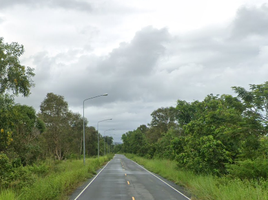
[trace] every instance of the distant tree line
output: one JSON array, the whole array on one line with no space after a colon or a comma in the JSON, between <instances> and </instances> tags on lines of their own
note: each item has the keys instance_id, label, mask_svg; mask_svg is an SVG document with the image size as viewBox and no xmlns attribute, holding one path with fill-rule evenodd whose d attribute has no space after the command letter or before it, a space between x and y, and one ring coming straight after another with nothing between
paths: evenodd
<instances>
[{"instance_id":1,"label":"distant tree line","mask_svg":"<svg viewBox=\"0 0 268 200\"><path fill-rule=\"evenodd\" d=\"M268 140L267 136L268 126L268 81L263 84L251 84L249 91L241 87L232 87L237 96L227 95L216 95L210 94L202 101L187 102L179 99L176 107L159 108L151 114L152 118L151 123L147 125L142 125L135 130L126 133L122 135L123 145L116 147L122 152L135 154L149 158L162 158L176 160L179 167L191 170L196 173L220 175L228 175L241 178L257 179L262 178L268 178Z\"/></svg>"},{"instance_id":2,"label":"distant tree line","mask_svg":"<svg viewBox=\"0 0 268 200\"><path fill-rule=\"evenodd\" d=\"M8 182L12 182L12 174L17 167L31 165L38 161L41 161L50 158L58 160L69 158L81 158L82 152L83 119L80 114L69 111L68 105L63 96L57 95L49 92L40 106L40 112L36 113L35 109L29 106L14 103L14 96L21 94L24 96L29 96L31 87L34 86L32 79L34 75L34 69L20 64L19 57L23 54L24 50L23 46L16 43L7 44L0 37L0 186L7 185ZM86 156L93 156L97 155L98 131L93 127L88 127L86 118L85 120ZM100 145L104 147L104 141L107 143L105 151L107 152L113 141L113 137L102 137L100 134ZM100 154L104 154L104 149L100 147Z\"/></svg>"}]
</instances>

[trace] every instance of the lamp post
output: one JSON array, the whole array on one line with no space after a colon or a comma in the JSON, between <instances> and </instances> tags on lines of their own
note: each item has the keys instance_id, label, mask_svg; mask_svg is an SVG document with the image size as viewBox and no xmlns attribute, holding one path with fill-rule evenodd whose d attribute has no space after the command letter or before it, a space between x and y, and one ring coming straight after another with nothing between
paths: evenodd
<instances>
[{"instance_id":1,"label":"lamp post","mask_svg":"<svg viewBox=\"0 0 268 200\"><path fill-rule=\"evenodd\" d=\"M99 121L98 120L97 126L98 140L98 159L99 157L99 139L98 126L99 123L102 122L110 120L112 120L112 118L108 118L110 119L106 119Z\"/></svg>"},{"instance_id":2,"label":"lamp post","mask_svg":"<svg viewBox=\"0 0 268 200\"><path fill-rule=\"evenodd\" d=\"M91 99L96 98L103 96L108 96L108 95L106 92L105 94L99 95L93 97L87 98L83 100L83 162L85 166L85 130L84 115L84 102Z\"/></svg>"},{"instance_id":3,"label":"lamp post","mask_svg":"<svg viewBox=\"0 0 268 200\"><path fill-rule=\"evenodd\" d=\"M104 136L105 136L104 138L104 156L105 154L105 137L106 137L105 134L106 131L111 130L116 130L114 129L108 129L104 131Z\"/></svg>"}]
</instances>

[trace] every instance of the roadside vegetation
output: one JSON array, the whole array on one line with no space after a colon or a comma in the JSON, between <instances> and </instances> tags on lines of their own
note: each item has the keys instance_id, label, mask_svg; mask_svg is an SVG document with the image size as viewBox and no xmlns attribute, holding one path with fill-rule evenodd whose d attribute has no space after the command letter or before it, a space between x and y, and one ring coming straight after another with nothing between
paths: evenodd
<instances>
[{"instance_id":1,"label":"roadside vegetation","mask_svg":"<svg viewBox=\"0 0 268 200\"><path fill-rule=\"evenodd\" d=\"M159 108L151 113L152 119L150 124L146 125L140 125L136 130L130 131L122 135L123 144L116 147L118 151L134 154L151 160L146 162L145 166L152 167L154 172L160 172L161 161L156 159L170 160L168 162L172 165L174 170L171 172L162 171L161 173L171 173L166 176L175 177L180 177L174 181L186 186L197 199L267 199L268 165L268 82L261 84L251 84L248 89L240 87L232 87L237 96L227 95L215 95L211 94L206 96L203 101L187 102L183 100L178 100L176 107ZM165 166L166 171L171 168ZM181 178L178 174L184 174ZM180 179L185 180L181 182Z\"/></svg>"},{"instance_id":2,"label":"roadside vegetation","mask_svg":"<svg viewBox=\"0 0 268 200\"><path fill-rule=\"evenodd\" d=\"M3 187L0 191L0 200L27 200L32 199L39 200L43 200L47 199L52 200L60 199L61 200L68 199L68 195L81 183L92 177L95 174L96 170L100 169L106 162L112 158L111 153L107 156L103 156L99 158L90 158L86 159L86 165L84 165L82 159L76 160L78 159L73 160L71 159L64 161L46 160L45 162L25 167L20 167L13 171L12 181L9 182L9 187L5 189Z\"/></svg>"},{"instance_id":3,"label":"roadside vegetation","mask_svg":"<svg viewBox=\"0 0 268 200\"><path fill-rule=\"evenodd\" d=\"M235 179L229 176L225 176L221 177L211 175L197 174L185 169L178 168L176 160L158 159L149 159L142 157L137 156L133 154L124 154L129 158L133 160L143 166L150 171L160 175L165 178L172 181L178 185L182 186L186 192L191 194L191 200L236 200L240 199L247 200L268 200L268 185L267 181L263 180L255 181L257 180L243 180L236 178Z\"/></svg>"},{"instance_id":4,"label":"roadside vegetation","mask_svg":"<svg viewBox=\"0 0 268 200\"><path fill-rule=\"evenodd\" d=\"M30 67L26 67L21 64L19 58L24 52L24 46L14 42L9 44L4 42L4 39L0 37L0 200L19 199L50 199L62 199L68 190L77 185L77 183L88 178L111 157L104 156L99 159L87 158L87 166L83 166L83 162L81 158L82 150L83 119L81 115L70 111L68 105L63 96L51 93L48 93L44 99L40 104L40 112L38 112L32 107L15 103L15 97L19 95L26 97L30 95L31 89L34 85L33 79L34 75L34 69ZM86 118L85 121L85 129L86 157L93 157L97 155L98 133L94 127L88 127ZM100 146L104 146L104 141L106 149L100 148L100 155L113 149L113 137L102 137L99 133L100 141Z\"/></svg>"}]
</instances>

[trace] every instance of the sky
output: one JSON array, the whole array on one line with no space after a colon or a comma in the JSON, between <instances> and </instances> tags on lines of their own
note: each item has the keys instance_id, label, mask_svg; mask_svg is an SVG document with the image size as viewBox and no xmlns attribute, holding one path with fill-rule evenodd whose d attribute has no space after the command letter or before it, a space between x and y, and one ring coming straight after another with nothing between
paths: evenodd
<instances>
[{"instance_id":1,"label":"sky","mask_svg":"<svg viewBox=\"0 0 268 200\"><path fill-rule=\"evenodd\" d=\"M17 42L25 47L25 52L20 59L21 64L35 69L34 86L29 97L17 97L16 102L34 107L39 113L40 104L50 92L58 95L62 95L69 105L69 109L73 112L83 114L83 100L89 98L108 93L108 96L103 96L85 101L84 112L90 126L99 127L99 132L103 135L113 136L115 142L120 142L122 134L134 130L143 124L149 124L151 120L151 113L161 107L175 107L178 99L190 102L196 100L202 101L208 94L234 94L231 87L236 86L248 88L249 84L262 84L268 80L268 0L164 0L37 0L0 0L0 35L6 43ZM109 118L113 120L102 121Z\"/></svg>"}]
</instances>

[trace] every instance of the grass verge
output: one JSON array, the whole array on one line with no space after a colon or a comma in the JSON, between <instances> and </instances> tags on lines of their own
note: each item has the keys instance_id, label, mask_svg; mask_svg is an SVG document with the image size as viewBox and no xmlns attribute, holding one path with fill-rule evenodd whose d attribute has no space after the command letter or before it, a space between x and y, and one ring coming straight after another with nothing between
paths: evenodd
<instances>
[{"instance_id":1,"label":"grass verge","mask_svg":"<svg viewBox=\"0 0 268 200\"><path fill-rule=\"evenodd\" d=\"M151 159L147 159L130 154L126 154L127 157L135 161L149 170L155 173L160 175L165 178L172 181L177 184L184 187L188 192L192 194L192 200L268 200L268 185L266 181L258 182L242 181L238 179L233 179L225 177L216 177L209 175L197 175L189 171L178 169L175 161L165 160Z\"/></svg>"},{"instance_id":2,"label":"grass verge","mask_svg":"<svg viewBox=\"0 0 268 200\"><path fill-rule=\"evenodd\" d=\"M21 188L22 189L16 190L11 188L7 190L0 190L0 200L27 200L31 199L38 200L61 200L68 199L68 194L82 182L93 176L96 172L96 170L103 166L106 162L112 158L112 156L106 156L98 158L90 158L86 159L86 165L84 165L82 160L68 160L59 162L56 164L48 163L45 165L49 166L50 172L45 176L39 176L34 179L32 184Z\"/></svg>"}]
</instances>

